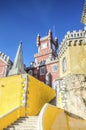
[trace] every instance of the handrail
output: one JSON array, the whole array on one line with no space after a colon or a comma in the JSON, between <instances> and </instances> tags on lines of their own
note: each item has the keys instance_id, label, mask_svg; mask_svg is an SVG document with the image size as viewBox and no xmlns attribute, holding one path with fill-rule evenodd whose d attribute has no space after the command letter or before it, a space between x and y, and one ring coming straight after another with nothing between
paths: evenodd
<instances>
[{"instance_id":1,"label":"handrail","mask_svg":"<svg viewBox=\"0 0 86 130\"><path fill-rule=\"evenodd\" d=\"M11 110L5 114L1 116L0 117L1 118L3 118L8 115L12 112L18 109L19 108L21 107L19 106L17 106L17 107Z\"/></svg>"},{"instance_id":2,"label":"handrail","mask_svg":"<svg viewBox=\"0 0 86 130\"><path fill-rule=\"evenodd\" d=\"M15 108L10 110L10 111L5 114L1 116L0 117L0 130L3 130L9 126L21 117L24 116L25 116L25 111L24 110L25 108L21 106L19 106L15 107Z\"/></svg>"}]
</instances>

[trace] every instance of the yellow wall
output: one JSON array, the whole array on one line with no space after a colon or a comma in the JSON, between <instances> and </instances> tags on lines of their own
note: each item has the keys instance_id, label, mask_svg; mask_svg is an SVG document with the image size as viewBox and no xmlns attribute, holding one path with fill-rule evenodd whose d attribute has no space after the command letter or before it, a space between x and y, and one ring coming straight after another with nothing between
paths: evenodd
<instances>
[{"instance_id":1,"label":"yellow wall","mask_svg":"<svg viewBox=\"0 0 86 130\"><path fill-rule=\"evenodd\" d=\"M44 107L41 112L44 114L41 114L40 112L39 119L39 120L42 119L42 122L39 122L42 127L40 130L86 130L86 121L77 117L73 116L75 117L72 117L65 113L64 110L56 108L57 107L48 104L46 107L44 105L45 109Z\"/></svg>"},{"instance_id":2,"label":"yellow wall","mask_svg":"<svg viewBox=\"0 0 86 130\"><path fill-rule=\"evenodd\" d=\"M31 76L28 75L28 79L27 76L25 81L25 75L22 79L23 75L15 75L17 76L12 76L0 79L0 124L3 124L1 125L0 126L0 130L2 130L12 123L20 117L25 116L27 112L27 116L35 115L39 113L41 109L44 104L51 101L56 95L55 90L53 89L36 79ZM24 104L22 104L22 100L24 99L25 92L27 94L26 103L27 103L27 107L25 108ZM26 82L27 90L27 92L24 88Z\"/></svg>"},{"instance_id":3,"label":"yellow wall","mask_svg":"<svg viewBox=\"0 0 86 130\"><path fill-rule=\"evenodd\" d=\"M64 110L59 109L54 106L48 105L48 106L45 111L43 118L43 130L68 130L67 127L66 120L65 119Z\"/></svg>"},{"instance_id":4,"label":"yellow wall","mask_svg":"<svg viewBox=\"0 0 86 130\"><path fill-rule=\"evenodd\" d=\"M12 76L4 78L0 78L0 130L2 130L12 123L20 117L25 116L25 109L23 104L22 106L22 98L23 100L22 93L23 95L22 87L23 89L25 79L22 78L22 75L15 75L17 76Z\"/></svg>"},{"instance_id":5,"label":"yellow wall","mask_svg":"<svg viewBox=\"0 0 86 130\"><path fill-rule=\"evenodd\" d=\"M14 120L15 121L19 118L25 115L25 111L24 107L20 107L18 108L13 110L13 111L6 115L1 118L0 119L0 130L2 130L7 127L11 125L13 122L14 124Z\"/></svg>"},{"instance_id":6,"label":"yellow wall","mask_svg":"<svg viewBox=\"0 0 86 130\"><path fill-rule=\"evenodd\" d=\"M0 116L2 116L11 110L21 105L22 95L22 90L23 84L22 86L23 81L23 77L22 79L21 75L17 76L12 76L4 78L0 78Z\"/></svg>"},{"instance_id":7,"label":"yellow wall","mask_svg":"<svg viewBox=\"0 0 86 130\"><path fill-rule=\"evenodd\" d=\"M50 102L56 95L55 90L51 88L42 82L36 79L29 75L28 78L29 78L28 81L28 98L27 102L28 106L27 111L28 109L28 115L30 115L30 116L38 114L45 103Z\"/></svg>"},{"instance_id":8,"label":"yellow wall","mask_svg":"<svg viewBox=\"0 0 86 130\"><path fill-rule=\"evenodd\" d=\"M69 51L70 53L70 57L71 65L70 63L71 67L70 65L71 69L71 72L74 74L86 74L86 45L81 45L83 46L77 46L73 47L75 46L70 47Z\"/></svg>"},{"instance_id":9,"label":"yellow wall","mask_svg":"<svg viewBox=\"0 0 86 130\"><path fill-rule=\"evenodd\" d=\"M60 59L60 77L63 77L67 75L68 74L86 74L86 45L80 45L72 46L72 45L68 47L64 53L60 58L59 61ZM62 61L65 56L67 60L67 71L65 72L62 71Z\"/></svg>"},{"instance_id":10,"label":"yellow wall","mask_svg":"<svg viewBox=\"0 0 86 130\"><path fill-rule=\"evenodd\" d=\"M23 76L21 75L15 75L17 76L12 76L4 78L1 78L0 81L0 117L8 113L12 110L16 108L17 107L23 106L22 102L23 98L23 93L26 93L27 94L27 106L29 107L25 108L27 114L28 112L28 115L35 115L39 113L43 105L48 102L52 100L56 95L55 90L51 88L42 82L41 82L33 77L29 75L28 74L27 83L28 86L27 87L28 90L26 91L28 92L24 91L23 86L24 88L24 83L25 79L21 77Z\"/></svg>"}]
</instances>

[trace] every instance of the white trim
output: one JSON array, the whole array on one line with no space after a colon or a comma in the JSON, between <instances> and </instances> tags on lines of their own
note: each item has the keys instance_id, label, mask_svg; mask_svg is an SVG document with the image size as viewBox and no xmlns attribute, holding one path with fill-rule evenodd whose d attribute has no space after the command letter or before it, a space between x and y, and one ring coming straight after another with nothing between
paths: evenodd
<instances>
[{"instance_id":1,"label":"white trim","mask_svg":"<svg viewBox=\"0 0 86 130\"><path fill-rule=\"evenodd\" d=\"M0 65L0 69L2 69L2 71L0 71L0 75L3 75L4 74L5 66L1 67Z\"/></svg>"},{"instance_id":2,"label":"white trim","mask_svg":"<svg viewBox=\"0 0 86 130\"><path fill-rule=\"evenodd\" d=\"M7 113L2 115L1 117L0 115L0 118L2 118L8 115L12 112L18 109L19 107L20 109L20 106L16 106L18 107L12 109L8 112Z\"/></svg>"},{"instance_id":3,"label":"white trim","mask_svg":"<svg viewBox=\"0 0 86 130\"><path fill-rule=\"evenodd\" d=\"M38 129L36 130L44 130L43 127L43 118L45 111L47 108L49 104L47 102L43 107L39 115L38 123L37 127L38 125Z\"/></svg>"},{"instance_id":4,"label":"white trim","mask_svg":"<svg viewBox=\"0 0 86 130\"><path fill-rule=\"evenodd\" d=\"M4 77L6 77L7 70L8 66L5 66L4 71Z\"/></svg>"},{"instance_id":5,"label":"white trim","mask_svg":"<svg viewBox=\"0 0 86 130\"><path fill-rule=\"evenodd\" d=\"M39 40L42 41L49 39L48 38L48 36L44 36L46 37L43 37Z\"/></svg>"}]
</instances>

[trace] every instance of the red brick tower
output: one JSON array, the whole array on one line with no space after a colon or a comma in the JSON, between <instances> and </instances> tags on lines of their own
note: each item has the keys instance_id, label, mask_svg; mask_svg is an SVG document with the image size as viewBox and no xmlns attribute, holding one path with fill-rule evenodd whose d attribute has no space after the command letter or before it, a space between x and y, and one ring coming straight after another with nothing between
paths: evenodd
<instances>
[{"instance_id":1,"label":"red brick tower","mask_svg":"<svg viewBox=\"0 0 86 130\"><path fill-rule=\"evenodd\" d=\"M58 45L58 41L57 38L53 39L52 35L52 31L51 33L50 29L47 36L41 38L39 34L37 37L37 41L38 53L34 55L36 62L40 63L41 61L46 60L49 58L54 58L54 60L57 56L57 53L56 53Z\"/></svg>"},{"instance_id":2,"label":"red brick tower","mask_svg":"<svg viewBox=\"0 0 86 130\"><path fill-rule=\"evenodd\" d=\"M41 38L39 34L37 37L37 39L36 43L38 50L38 52L34 55L35 61L36 62L32 62L30 67L27 68L27 72L40 80L49 85L52 86L55 81L59 76L59 63L57 53L58 44L58 40L57 38L53 38L52 32L50 31L49 31L47 36Z\"/></svg>"}]
</instances>

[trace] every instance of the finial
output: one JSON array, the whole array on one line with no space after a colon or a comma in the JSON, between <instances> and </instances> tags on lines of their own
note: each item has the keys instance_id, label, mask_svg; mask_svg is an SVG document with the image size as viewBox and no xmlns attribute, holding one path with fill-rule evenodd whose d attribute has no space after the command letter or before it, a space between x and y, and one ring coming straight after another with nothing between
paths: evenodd
<instances>
[{"instance_id":1,"label":"finial","mask_svg":"<svg viewBox=\"0 0 86 130\"><path fill-rule=\"evenodd\" d=\"M41 36L39 34L39 32L37 36Z\"/></svg>"},{"instance_id":2,"label":"finial","mask_svg":"<svg viewBox=\"0 0 86 130\"><path fill-rule=\"evenodd\" d=\"M22 45L22 39L19 43Z\"/></svg>"},{"instance_id":3,"label":"finial","mask_svg":"<svg viewBox=\"0 0 86 130\"><path fill-rule=\"evenodd\" d=\"M50 28L49 31L50 32L52 32Z\"/></svg>"}]
</instances>

